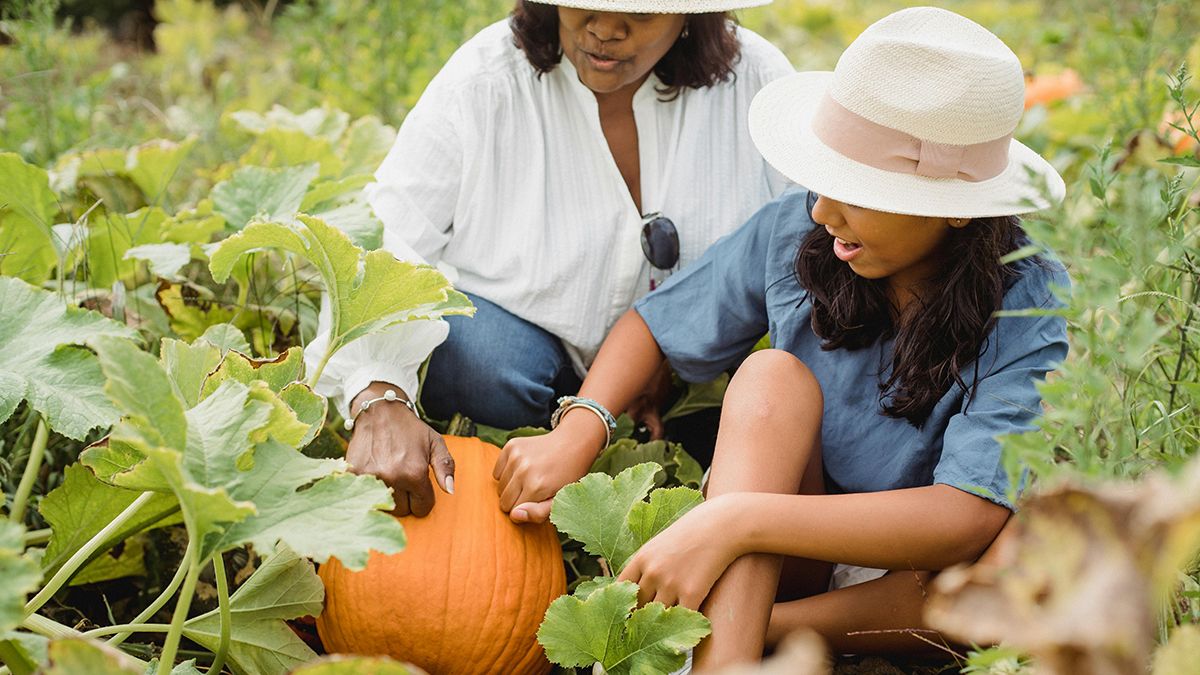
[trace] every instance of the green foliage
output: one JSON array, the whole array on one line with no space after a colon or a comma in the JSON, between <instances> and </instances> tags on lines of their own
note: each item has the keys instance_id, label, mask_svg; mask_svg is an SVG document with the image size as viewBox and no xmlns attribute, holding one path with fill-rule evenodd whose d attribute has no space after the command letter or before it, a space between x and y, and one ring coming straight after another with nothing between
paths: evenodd
<instances>
[{"instance_id":1,"label":"green foliage","mask_svg":"<svg viewBox=\"0 0 1200 675\"><path fill-rule=\"evenodd\" d=\"M579 587L574 595L561 597L552 603L538 632L538 639L552 662L568 667L580 667L599 662L609 675L623 675L631 673L669 673L681 667L685 662L687 650L693 647L712 630L708 620L698 613L681 607L665 608L661 603L653 602L637 610L637 584L608 580Z\"/></svg>"},{"instance_id":2,"label":"green foliage","mask_svg":"<svg viewBox=\"0 0 1200 675\"><path fill-rule=\"evenodd\" d=\"M34 590L42 575L36 564L21 555L25 548L23 538L24 528L7 520L0 520L0 577L6 581L0 588L0 634L16 626L24 616L23 611L26 595Z\"/></svg>"},{"instance_id":3,"label":"green foliage","mask_svg":"<svg viewBox=\"0 0 1200 675\"><path fill-rule=\"evenodd\" d=\"M578 585L572 595L557 599L548 610L537 636L552 662L569 667L600 663L608 673L669 672L683 666L686 651L711 631L708 621L700 613L680 607L667 608L657 601L634 611L637 601L637 586L629 582L616 583L612 577L599 577ZM597 472L559 490L551 509L551 521L564 534L583 544L585 550L606 560L614 574L619 573L635 552L654 536L704 500L698 491L682 487L651 491L661 467L646 462L621 471L615 478Z\"/></svg>"},{"instance_id":4,"label":"green foliage","mask_svg":"<svg viewBox=\"0 0 1200 675\"><path fill-rule=\"evenodd\" d=\"M96 313L66 306L53 294L38 290L15 278L0 276L0 305L5 309L0 318L0 422L8 419L22 400L28 400L31 407L43 415L52 430L80 441L91 428L112 425L118 413L102 392L104 380L95 358L85 350L74 347L102 336L132 337L132 331Z\"/></svg>"},{"instance_id":5,"label":"green foliage","mask_svg":"<svg viewBox=\"0 0 1200 675\"><path fill-rule=\"evenodd\" d=\"M40 283L46 279L55 262L51 231L57 209L55 196L50 189L48 173L43 169L27 164L17 154L4 152L0 156L0 274L18 277L32 283Z\"/></svg>"},{"instance_id":6,"label":"green foliage","mask_svg":"<svg viewBox=\"0 0 1200 675\"><path fill-rule=\"evenodd\" d=\"M296 224L256 222L218 244L211 252L210 270L218 283L228 278L237 260L250 251L278 248L304 258L317 268L329 297L331 312L329 347L312 381L316 381L324 364L342 346L360 337L408 320L434 318L452 314L471 315L474 309L465 295L451 289L444 276L432 267L399 261L386 251L365 252L355 246L342 232L315 218L300 215Z\"/></svg>"}]
</instances>

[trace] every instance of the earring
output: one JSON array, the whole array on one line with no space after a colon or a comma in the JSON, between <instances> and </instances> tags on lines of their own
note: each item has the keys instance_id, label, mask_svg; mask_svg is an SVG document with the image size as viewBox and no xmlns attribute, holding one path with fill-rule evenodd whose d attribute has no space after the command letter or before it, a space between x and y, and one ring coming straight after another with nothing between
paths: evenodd
<instances>
[{"instance_id":1,"label":"earring","mask_svg":"<svg viewBox=\"0 0 1200 675\"><path fill-rule=\"evenodd\" d=\"M686 22L680 35L680 39L687 39L689 36L689 26Z\"/></svg>"}]
</instances>

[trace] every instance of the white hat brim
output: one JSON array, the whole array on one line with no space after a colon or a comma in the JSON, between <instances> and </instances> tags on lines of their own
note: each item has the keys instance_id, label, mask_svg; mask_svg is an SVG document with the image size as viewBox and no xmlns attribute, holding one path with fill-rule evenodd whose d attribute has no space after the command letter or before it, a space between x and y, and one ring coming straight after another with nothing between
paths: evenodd
<instances>
[{"instance_id":1,"label":"white hat brim","mask_svg":"<svg viewBox=\"0 0 1200 675\"><path fill-rule=\"evenodd\" d=\"M749 110L749 129L752 140L768 163L789 179L817 193L839 201L874 210L909 215L960 218L1018 215L1047 208L1065 197L1065 185L1057 171L1038 154L1014 139L1011 143L1007 167L997 176L983 181L973 182L951 178L934 178L880 169L853 160L825 145L812 131L812 118L833 76L833 72L803 72L783 77L768 84L755 97Z\"/></svg>"},{"instance_id":2,"label":"white hat brim","mask_svg":"<svg viewBox=\"0 0 1200 675\"><path fill-rule=\"evenodd\" d=\"M541 4L548 4L580 9L598 11L659 14L695 14L730 11L769 4L773 0L558 0L529 0Z\"/></svg>"}]
</instances>

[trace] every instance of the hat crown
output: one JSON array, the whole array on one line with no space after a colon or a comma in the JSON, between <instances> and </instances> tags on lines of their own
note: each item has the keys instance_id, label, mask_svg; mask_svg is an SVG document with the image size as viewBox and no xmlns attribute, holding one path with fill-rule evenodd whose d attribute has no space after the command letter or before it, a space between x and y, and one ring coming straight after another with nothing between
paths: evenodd
<instances>
[{"instance_id":1,"label":"hat crown","mask_svg":"<svg viewBox=\"0 0 1200 675\"><path fill-rule=\"evenodd\" d=\"M1014 131L1024 110L1024 78L1019 59L999 38L973 21L949 11L925 6L896 12L870 26L846 49L836 66L828 94L843 107L875 123L927 141L967 146L1004 137Z\"/></svg>"}]
</instances>

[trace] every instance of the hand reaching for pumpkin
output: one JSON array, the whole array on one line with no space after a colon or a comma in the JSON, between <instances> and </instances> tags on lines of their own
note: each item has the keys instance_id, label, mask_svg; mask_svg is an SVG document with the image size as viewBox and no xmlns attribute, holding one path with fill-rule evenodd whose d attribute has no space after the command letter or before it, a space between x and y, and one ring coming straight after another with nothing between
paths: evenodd
<instances>
[{"instance_id":1,"label":"hand reaching for pumpkin","mask_svg":"<svg viewBox=\"0 0 1200 675\"><path fill-rule=\"evenodd\" d=\"M548 519L551 500L560 488L583 477L591 466L604 442L606 432L601 421L588 411L574 410L564 415L558 427L548 434L533 437L513 438L503 448L494 468L493 476L498 482L501 509L516 522L544 522Z\"/></svg>"},{"instance_id":2,"label":"hand reaching for pumpkin","mask_svg":"<svg viewBox=\"0 0 1200 675\"><path fill-rule=\"evenodd\" d=\"M431 465L439 484L446 493L453 494L454 462L441 436L401 403L374 404L357 417L345 458L355 473L375 475L392 488L395 502L394 515L424 517L430 513L435 503L435 494L428 476ZM352 408L364 400L382 396L385 390L399 388L376 381L352 401Z\"/></svg>"}]
</instances>

